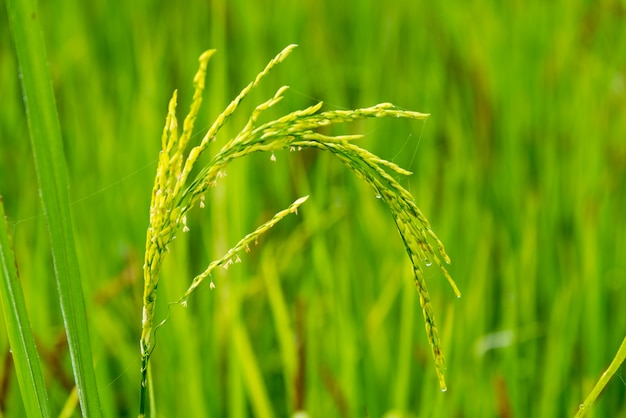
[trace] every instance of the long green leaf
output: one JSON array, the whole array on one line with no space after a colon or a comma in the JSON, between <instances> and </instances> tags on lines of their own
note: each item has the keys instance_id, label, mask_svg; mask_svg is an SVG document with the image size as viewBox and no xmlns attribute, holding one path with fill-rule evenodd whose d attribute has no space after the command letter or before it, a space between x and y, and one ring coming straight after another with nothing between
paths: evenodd
<instances>
[{"instance_id":1,"label":"long green leaf","mask_svg":"<svg viewBox=\"0 0 626 418\"><path fill-rule=\"evenodd\" d=\"M575 417L576 418L582 418L591 408L600 394L614 375L619 369L626 359L626 339L625 337L615 356L607 369L603 373L594 387L588 395L583 404L580 405Z\"/></svg>"},{"instance_id":2,"label":"long green leaf","mask_svg":"<svg viewBox=\"0 0 626 418\"><path fill-rule=\"evenodd\" d=\"M31 0L7 0L7 9L21 72L23 92L33 152L43 206L49 233L59 296L81 408L84 416L102 416L93 365L85 312L85 307L73 234L71 213L69 205L67 171L63 151L61 133L47 61L47 57L35 1Z\"/></svg>"},{"instance_id":3,"label":"long green leaf","mask_svg":"<svg viewBox=\"0 0 626 418\"><path fill-rule=\"evenodd\" d=\"M7 332L11 348L19 386L26 411L28 417L51 417L50 407L40 362L33 336L30 330L30 325L13 253L6 226L3 203L0 196L0 266L2 270L0 277L0 297L5 319Z\"/></svg>"}]
</instances>

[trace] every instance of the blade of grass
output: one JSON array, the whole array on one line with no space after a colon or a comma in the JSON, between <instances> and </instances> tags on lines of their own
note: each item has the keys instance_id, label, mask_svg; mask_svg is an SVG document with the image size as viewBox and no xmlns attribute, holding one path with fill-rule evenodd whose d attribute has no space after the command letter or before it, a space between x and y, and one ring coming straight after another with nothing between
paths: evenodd
<instances>
[{"instance_id":1,"label":"blade of grass","mask_svg":"<svg viewBox=\"0 0 626 418\"><path fill-rule=\"evenodd\" d=\"M16 263L6 226L3 203L0 196L0 258L2 270L0 277L0 297L5 319L7 332L10 343L18 381L23 401L28 417L47 417L51 416L50 406L41 367L40 361L33 336L30 330L30 324L18 275Z\"/></svg>"},{"instance_id":2,"label":"blade of grass","mask_svg":"<svg viewBox=\"0 0 626 418\"><path fill-rule=\"evenodd\" d=\"M411 387L410 377L411 363L411 351L413 348L414 310L414 298L415 294L414 289L404 288L402 290L401 325L400 339L398 342L398 347L397 378L393 390L394 405L400 411L406 411Z\"/></svg>"},{"instance_id":3,"label":"blade of grass","mask_svg":"<svg viewBox=\"0 0 626 418\"><path fill-rule=\"evenodd\" d=\"M626 359L626 337L620 346L616 355L607 369L602 375L594 387L585 400L580 406L574 418L582 418L589 410L593 405L600 394L613 376L619 369Z\"/></svg>"},{"instance_id":4,"label":"blade of grass","mask_svg":"<svg viewBox=\"0 0 626 418\"><path fill-rule=\"evenodd\" d=\"M250 337L245 327L240 318L235 318L233 325L233 333L232 338L237 357L241 365L241 371L248 394L250 398L251 406L254 417L270 418L275 416L257 357L253 349Z\"/></svg>"},{"instance_id":5,"label":"blade of grass","mask_svg":"<svg viewBox=\"0 0 626 418\"><path fill-rule=\"evenodd\" d=\"M49 234L60 303L82 412L84 416L102 416L93 365L85 312L85 307L73 234L71 214L69 204L67 171L63 151L60 124L58 118L52 84L48 70L47 56L35 1L31 0L7 0L8 14L20 67L20 73L33 153L43 207Z\"/></svg>"},{"instance_id":6,"label":"blade of grass","mask_svg":"<svg viewBox=\"0 0 626 418\"><path fill-rule=\"evenodd\" d=\"M266 252L274 257L264 256L261 266L262 276L266 285L268 294L270 307L275 325L284 372L285 385L288 396L287 405L290 409L293 405L294 394L293 385L296 374L296 355L297 351L294 337L295 333L290 324L288 304L279 281L279 276L275 260L279 258L275 250Z\"/></svg>"}]
</instances>

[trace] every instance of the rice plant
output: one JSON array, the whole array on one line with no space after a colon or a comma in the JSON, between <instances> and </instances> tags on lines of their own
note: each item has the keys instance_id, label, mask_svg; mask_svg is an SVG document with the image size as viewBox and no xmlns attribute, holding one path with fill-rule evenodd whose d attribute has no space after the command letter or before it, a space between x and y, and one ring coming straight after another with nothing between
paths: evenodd
<instances>
[{"instance_id":1,"label":"rice plant","mask_svg":"<svg viewBox=\"0 0 626 418\"><path fill-rule=\"evenodd\" d=\"M443 264L451 262L442 243L432 230L428 221L417 206L411 194L400 185L388 171L409 176L410 172L363 149L353 143L362 135L332 136L321 134L315 130L325 126L369 118L395 117L422 120L428 118L427 114L400 109L388 103L352 110L321 111L322 102L301 110L294 111L272 121L257 125L257 121L261 113L281 101L289 87L280 87L274 96L255 108L242 130L218 150L192 180L190 175L200 157L216 139L217 134L237 109L240 103L259 83L268 72L290 54L297 45L289 45L267 64L252 82L245 87L217 118L199 144L187 151L194 125L202 100L207 64L215 50L206 51L199 58L200 66L194 78L195 91L190 111L183 123L183 129L180 135L176 116L177 96L176 90L170 102L162 137L162 145L152 195L143 269L144 284L141 345L142 367L140 417L146 412L146 398L149 386L149 359L155 347L154 332L160 325L155 325L155 308L160 270L169 245L180 230L188 231L186 214L197 204L203 208L205 204L205 192L217 183L232 160L257 152L271 152L282 149L297 151L307 148L329 151L347 166L357 176L367 182L389 207L413 267L414 279L420 298L428 339L430 343L441 390L446 391L444 375L445 366L436 325L421 265L434 263L438 266L458 297L461 294ZM221 258L210 263L206 270L196 276L177 303L186 306L188 299L200 285L208 279L210 288L216 287L211 280L211 272L219 266L228 267L247 246L288 214L295 213L309 196L304 196L243 238Z\"/></svg>"}]
</instances>

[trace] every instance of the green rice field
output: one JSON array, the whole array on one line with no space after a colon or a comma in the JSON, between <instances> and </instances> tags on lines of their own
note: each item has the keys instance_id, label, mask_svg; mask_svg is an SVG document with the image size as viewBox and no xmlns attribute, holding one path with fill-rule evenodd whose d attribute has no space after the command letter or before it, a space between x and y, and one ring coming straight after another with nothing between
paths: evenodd
<instances>
[{"instance_id":1,"label":"green rice field","mask_svg":"<svg viewBox=\"0 0 626 418\"><path fill-rule=\"evenodd\" d=\"M206 86L190 144L196 145L233 98L289 43L299 46L245 98L198 163L203 164L242 129L255 106L273 97L281 85L289 86L282 100L262 115L262 123L323 101L322 111L344 111L389 102L401 109L431 114L426 120L398 118L369 119L319 128L322 135L365 135L353 143L413 173L409 177L387 170L413 197L452 260L447 269L463 296L458 298L436 265L422 264L446 366L447 391L441 391L409 258L386 201L329 152L309 149L260 152L235 160L206 194L205 208L195 207L187 213L188 232L179 231L162 264L155 308L155 330L146 417L295 417L476 418L573 417L617 352L626 334L626 4L620 0L531 2L313 1L76 1L39 2L35 21L41 26L49 64L37 69L51 76L65 158L73 232L97 393L96 413L81 411L55 274L48 224L59 221L44 212L21 84L23 80L7 6L17 0L0 0L0 190L32 332L38 350L51 416L134 417L140 412L143 267L151 200L169 99L177 88L180 127L192 101L199 55L211 48L218 50L207 64ZM0 417L26 417L28 400L21 393L4 319L0 323ZM227 269L220 268L188 298L186 307L176 303L196 277L246 235L306 194L307 202L249 245ZM626 366L621 366L587 413L588 417L626 417Z\"/></svg>"}]
</instances>

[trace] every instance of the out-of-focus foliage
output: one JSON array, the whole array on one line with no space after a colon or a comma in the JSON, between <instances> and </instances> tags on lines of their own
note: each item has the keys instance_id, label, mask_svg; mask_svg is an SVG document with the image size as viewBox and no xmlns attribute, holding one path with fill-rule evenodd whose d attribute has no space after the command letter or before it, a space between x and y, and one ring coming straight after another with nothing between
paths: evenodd
<instances>
[{"instance_id":1,"label":"out-of-focus foliage","mask_svg":"<svg viewBox=\"0 0 626 418\"><path fill-rule=\"evenodd\" d=\"M415 173L401 183L411 191L453 260L449 270L464 295L458 300L437 271L425 271L446 357L448 392L439 391L408 261L389 212L375 194L333 158L313 151L275 153L275 163L265 153L233 163L222 183L207 196L206 209L188 214L189 233L178 237L163 268L159 299L174 302L212 259L222 256L237 240L300 196L311 195L296 217L285 218L242 257L242 262L213 277L217 289L199 288L186 310L172 306L170 321L158 331L153 365L156 405L162 416L258 416L261 410L280 417L305 409L311 417L382 416L395 411L409 416L448 417L571 416L613 356L626 331L626 55L626 8L619 2L376 2L302 1L119 2L66 0L39 4L64 137L79 252L100 393L106 416L134 416L138 410L140 366L141 268L151 190L168 100L177 87L181 109L191 104L191 82L201 51L217 48L208 70L205 104L195 125L200 133L274 54L292 42L301 46L263 82L246 106L272 96L279 85L290 85L277 115L324 100L327 110L362 107L384 102L431 114L427 122L397 120L361 122L323 134L366 134L359 145ZM59 410L69 396L73 381L55 292L49 248L34 172L15 57L3 4L0 10L0 189L9 218L28 308L54 407ZM590 414L599 417L625 414L626 384L614 378ZM0 400L5 416L21 416L23 409L10 362L2 360L0 375L8 376ZM241 129L249 112L243 111L217 141L225 141ZM0 332L0 353L9 352L5 332ZM157 308L157 319L168 315L167 302ZM285 370L294 370L295 378L287 380Z\"/></svg>"}]
</instances>

